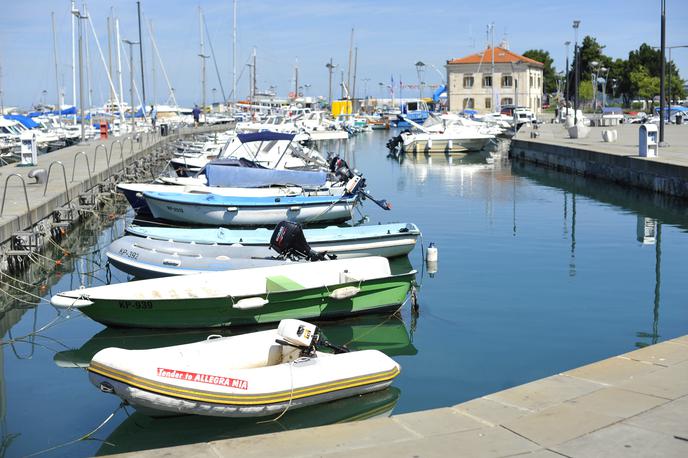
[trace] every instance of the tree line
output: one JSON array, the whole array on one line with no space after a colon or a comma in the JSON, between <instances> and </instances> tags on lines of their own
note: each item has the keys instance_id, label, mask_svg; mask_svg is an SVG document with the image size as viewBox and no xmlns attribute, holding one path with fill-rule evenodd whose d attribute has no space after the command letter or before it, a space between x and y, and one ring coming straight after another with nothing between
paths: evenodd
<instances>
[{"instance_id":1,"label":"tree line","mask_svg":"<svg viewBox=\"0 0 688 458\"><path fill-rule=\"evenodd\" d=\"M579 100L593 100L593 72L597 73L599 78L606 81L598 80L598 91L605 91L609 99L619 99L624 106L630 106L633 100L652 100L660 94L660 76L661 54L660 50L644 43L638 49L630 51L627 59L613 58L604 54L604 47L594 37L585 36L579 48L580 65L579 70ZM565 93L564 81L565 71L557 72L553 65L553 60L548 52L540 49L531 49L522 54L544 64L543 74L545 94L555 94L559 88ZM665 86L667 100L673 103L686 97L684 86L685 82L680 76L678 69L673 61L667 61L665 68L666 81ZM573 56L566 80L571 100L574 93L574 81L575 57Z\"/></svg>"}]
</instances>

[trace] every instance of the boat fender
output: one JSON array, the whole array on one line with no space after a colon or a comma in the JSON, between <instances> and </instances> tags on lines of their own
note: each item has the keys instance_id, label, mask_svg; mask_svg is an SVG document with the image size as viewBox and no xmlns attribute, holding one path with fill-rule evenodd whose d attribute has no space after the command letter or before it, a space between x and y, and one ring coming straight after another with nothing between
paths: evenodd
<instances>
[{"instance_id":1,"label":"boat fender","mask_svg":"<svg viewBox=\"0 0 688 458\"><path fill-rule=\"evenodd\" d=\"M249 298L245 298L233 303L233 308L241 310L245 310L259 308L269 303L267 299L260 297L251 297Z\"/></svg>"},{"instance_id":2,"label":"boat fender","mask_svg":"<svg viewBox=\"0 0 688 458\"><path fill-rule=\"evenodd\" d=\"M360 288L353 286L345 286L347 287L338 288L334 290L329 294L330 298L337 300L341 300L350 298L356 295L360 292Z\"/></svg>"}]
</instances>

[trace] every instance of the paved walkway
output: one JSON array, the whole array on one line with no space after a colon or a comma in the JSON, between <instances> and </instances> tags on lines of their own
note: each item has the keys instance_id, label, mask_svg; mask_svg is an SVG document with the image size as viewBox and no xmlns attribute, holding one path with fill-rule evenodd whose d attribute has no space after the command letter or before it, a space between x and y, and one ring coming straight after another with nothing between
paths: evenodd
<instances>
[{"instance_id":1,"label":"paved walkway","mask_svg":"<svg viewBox=\"0 0 688 458\"><path fill-rule=\"evenodd\" d=\"M562 124L553 124L545 123L538 127L539 137L530 139L531 128L526 126L519 131L515 138L519 140L578 148L610 154L629 157L638 157L639 130L640 124L622 124L617 126L601 127L592 127L587 138L577 139L569 138L568 133ZM665 125L665 141L669 146L659 148L659 154L657 158L641 159L684 166L688 167L688 125ZM602 130L616 130L618 134L618 141L611 143L602 141Z\"/></svg>"},{"instance_id":2,"label":"paved walkway","mask_svg":"<svg viewBox=\"0 0 688 458\"><path fill-rule=\"evenodd\" d=\"M121 455L143 457L281 457L448 457L452 456L493 457L519 456L526 458L559 457L688 457L688 335L450 407L357 422L153 450Z\"/></svg>"},{"instance_id":3,"label":"paved walkway","mask_svg":"<svg viewBox=\"0 0 688 458\"><path fill-rule=\"evenodd\" d=\"M48 216L57 208L114 174L122 170L122 160L128 163L167 141L185 135L227 129L228 125L195 129L189 128L164 137L154 134L142 134L141 141L133 141L128 137L119 137L106 140L96 140L62 149L38 156L38 166L22 167L16 163L0 167L0 193L6 193L0 224L0 243L8 240L15 231L23 230ZM53 165L46 188L45 184L39 184L26 176L30 171L39 168L48 170L55 161L64 164L65 174L59 164ZM21 180L17 177L7 178L13 174L20 174L27 184L25 196ZM0 207L4 203L0 194ZM110 164L105 158L110 155ZM77 154L82 150L86 155ZM91 173L87 167L87 157ZM67 189L69 196L67 200Z\"/></svg>"}]
</instances>

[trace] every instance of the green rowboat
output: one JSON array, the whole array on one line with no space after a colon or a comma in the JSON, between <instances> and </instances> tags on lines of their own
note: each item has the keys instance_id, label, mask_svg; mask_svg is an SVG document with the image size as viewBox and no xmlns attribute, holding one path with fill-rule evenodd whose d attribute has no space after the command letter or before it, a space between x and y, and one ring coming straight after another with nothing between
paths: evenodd
<instances>
[{"instance_id":1,"label":"green rowboat","mask_svg":"<svg viewBox=\"0 0 688 458\"><path fill-rule=\"evenodd\" d=\"M52 297L51 303L58 308L77 308L91 318L105 325L150 328L185 328L218 327L278 322L287 318L319 320L397 309L405 302L416 271L392 276L388 260L381 256L320 262L304 263L145 280L62 292Z\"/></svg>"}]
</instances>

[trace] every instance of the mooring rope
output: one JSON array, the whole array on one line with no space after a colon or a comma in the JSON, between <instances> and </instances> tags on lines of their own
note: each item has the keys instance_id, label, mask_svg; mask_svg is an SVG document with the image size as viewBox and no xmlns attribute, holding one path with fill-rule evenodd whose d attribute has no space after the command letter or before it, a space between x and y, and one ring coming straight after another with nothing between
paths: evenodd
<instances>
[{"instance_id":1,"label":"mooring rope","mask_svg":"<svg viewBox=\"0 0 688 458\"><path fill-rule=\"evenodd\" d=\"M110 413L96 428L77 438L55 446L35 452L26 456L26 458L40 455L46 453L77 443L82 441L91 440L96 440L113 445L103 440L96 439L92 439L91 436L97 432L105 426L116 414L120 409L124 409L127 404L126 401L122 401L117 408Z\"/></svg>"}]
</instances>

